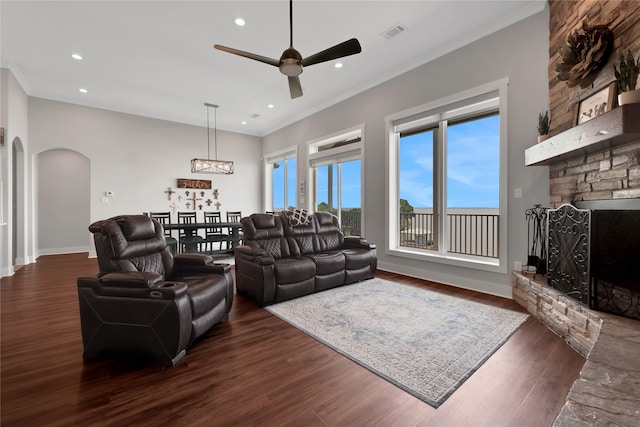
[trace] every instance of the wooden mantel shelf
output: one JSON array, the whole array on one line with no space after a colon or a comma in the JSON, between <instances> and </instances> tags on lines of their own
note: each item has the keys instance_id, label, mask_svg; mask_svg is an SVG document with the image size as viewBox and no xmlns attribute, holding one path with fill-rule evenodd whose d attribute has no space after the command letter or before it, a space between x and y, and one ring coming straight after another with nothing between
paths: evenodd
<instances>
[{"instance_id":1,"label":"wooden mantel shelf","mask_svg":"<svg viewBox=\"0 0 640 427\"><path fill-rule=\"evenodd\" d=\"M618 107L597 117L554 136L525 150L525 166L550 165L569 158L573 158L599 151L636 140L640 140L640 104L631 104Z\"/></svg>"}]
</instances>

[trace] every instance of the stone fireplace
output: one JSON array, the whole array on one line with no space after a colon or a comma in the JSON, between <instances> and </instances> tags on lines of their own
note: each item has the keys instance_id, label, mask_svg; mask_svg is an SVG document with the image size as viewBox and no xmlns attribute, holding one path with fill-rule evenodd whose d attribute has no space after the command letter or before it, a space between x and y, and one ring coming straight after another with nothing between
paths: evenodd
<instances>
[{"instance_id":1,"label":"stone fireplace","mask_svg":"<svg viewBox=\"0 0 640 427\"><path fill-rule=\"evenodd\" d=\"M526 166L548 165L550 172L550 203L552 207L548 212L548 284L590 308L600 309L640 320L640 279L640 254L640 167L640 103L618 107L593 119L558 134L526 150L525 161Z\"/></svg>"},{"instance_id":2,"label":"stone fireplace","mask_svg":"<svg viewBox=\"0 0 640 427\"><path fill-rule=\"evenodd\" d=\"M513 298L544 324L560 336L586 359L580 378L572 386L564 406L554 423L555 427L579 425L638 425L640 418L637 403L640 397L637 385L640 380L640 330L640 321L589 309L589 299L586 305L549 286L545 278L513 272ZM640 104L618 107L587 122L571 128L525 150L525 162L527 166L548 165L550 172L550 201L553 208L569 205L585 207L584 202L615 203L626 200L637 203L640 199ZM618 248L629 244L632 248L624 251L637 256L639 241L621 233L613 244ZM596 276L603 282L611 282L611 269L607 269L607 258L604 256L604 272L606 277L602 277L603 260L598 259ZM605 224L616 225L621 220L605 219ZM588 231L583 232L591 238L594 232L590 221ZM598 251L589 246L586 252L591 257ZM640 211L632 211L630 216L637 219ZM606 227L598 233L606 234L612 227ZM589 275L595 271L590 263L587 269ZM548 255L551 260L553 249L549 248ZM587 206L591 214L598 211ZM596 222L603 222L596 213ZM585 283L591 284L590 276ZM637 266L640 262L630 261Z\"/></svg>"},{"instance_id":3,"label":"stone fireplace","mask_svg":"<svg viewBox=\"0 0 640 427\"><path fill-rule=\"evenodd\" d=\"M576 127L578 102L614 81L613 64L618 62L617 53L630 50L637 55L640 51L640 2L613 0L549 0L549 112L552 119L549 139L524 151L526 166L545 165L549 167L550 189L550 208L558 208L566 204L577 205L584 201L640 199L640 105L617 107ZM562 410L554 422L554 427L564 427L580 425L640 425L640 411L637 404L640 399L640 332L639 321L595 310L548 286L546 277L513 271L513 298L539 320L585 357L586 361L579 378L573 385ZM614 34L614 52L591 86L570 86L558 79L555 65L561 61L560 50L570 33L581 27L584 21L592 24L607 24Z\"/></svg>"}]
</instances>

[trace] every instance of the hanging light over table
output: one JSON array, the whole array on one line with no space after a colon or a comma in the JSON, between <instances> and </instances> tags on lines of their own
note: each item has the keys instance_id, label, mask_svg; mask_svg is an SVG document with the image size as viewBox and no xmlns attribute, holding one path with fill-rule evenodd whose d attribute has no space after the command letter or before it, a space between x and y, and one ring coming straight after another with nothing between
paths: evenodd
<instances>
[{"instance_id":1,"label":"hanging light over table","mask_svg":"<svg viewBox=\"0 0 640 427\"><path fill-rule=\"evenodd\" d=\"M195 158L191 160L191 172L194 173L234 174L234 166L233 161L217 160L217 116L216 112L218 105L208 103L204 103L205 107L207 107L207 134L208 154L206 159L201 159ZM210 137L209 114L209 108L214 108L214 159L211 159L210 152Z\"/></svg>"}]
</instances>

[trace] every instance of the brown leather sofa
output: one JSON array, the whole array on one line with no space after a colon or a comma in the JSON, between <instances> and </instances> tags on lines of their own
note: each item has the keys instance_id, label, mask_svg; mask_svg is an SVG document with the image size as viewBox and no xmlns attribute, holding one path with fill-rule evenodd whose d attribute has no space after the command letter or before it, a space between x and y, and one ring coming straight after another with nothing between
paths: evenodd
<instances>
[{"instance_id":1,"label":"brown leather sofa","mask_svg":"<svg viewBox=\"0 0 640 427\"><path fill-rule=\"evenodd\" d=\"M100 272L94 276L77 278L81 323L85 359L90 359L114 356L152 357L165 366L172 366L185 356L187 347L216 324L226 320L232 305L234 294L233 281L229 264L215 264L210 256L202 254L184 254L173 256L166 244L161 223L144 215L124 215L93 223L89 228L94 237Z\"/></svg>"},{"instance_id":2,"label":"brown leather sofa","mask_svg":"<svg viewBox=\"0 0 640 427\"><path fill-rule=\"evenodd\" d=\"M235 249L236 286L238 292L250 295L261 306L268 305L324 290L374 277L377 264L376 246L357 236L343 237L337 217L327 212L318 212L311 215L306 223L295 225L285 213L275 214L254 214L241 220L244 236L245 245Z\"/></svg>"}]
</instances>

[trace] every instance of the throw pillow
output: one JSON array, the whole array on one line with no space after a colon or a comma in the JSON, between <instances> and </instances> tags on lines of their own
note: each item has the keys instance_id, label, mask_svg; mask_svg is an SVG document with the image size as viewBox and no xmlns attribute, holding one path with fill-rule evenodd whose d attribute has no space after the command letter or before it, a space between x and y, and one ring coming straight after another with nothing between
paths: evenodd
<instances>
[{"instance_id":1,"label":"throw pillow","mask_svg":"<svg viewBox=\"0 0 640 427\"><path fill-rule=\"evenodd\" d=\"M312 219L312 214L310 214L305 210L294 209L292 210L284 211L284 214L287 216L290 226L294 227L303 225L307 225L311 223Z\"/></svg>"}]
</instances>

